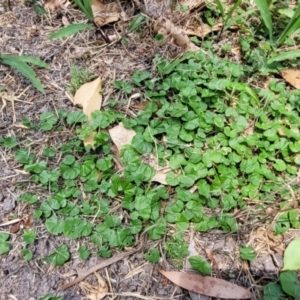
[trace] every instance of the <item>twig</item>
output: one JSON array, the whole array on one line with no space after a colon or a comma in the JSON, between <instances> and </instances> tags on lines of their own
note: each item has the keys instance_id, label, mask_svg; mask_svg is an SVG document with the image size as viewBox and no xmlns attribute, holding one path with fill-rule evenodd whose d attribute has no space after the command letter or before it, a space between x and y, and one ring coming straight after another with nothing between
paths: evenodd
<instances>
[{"instance_id":1,"label":"twig","mask_svg":"<svg viewBox=\"0 0 300 300\"><path fill-rule=\"evenodd\" d=\"M94 266L81 274L74 280L66 284L60 286L59 289L63 291L72 286L78 283L84 279L91 274L99 270L100 269L107 267L112 264L129 256L137 252L141 249L141 247L139 248L128 252L122 253L106 260Z\"/></svg>"}]
</instances>

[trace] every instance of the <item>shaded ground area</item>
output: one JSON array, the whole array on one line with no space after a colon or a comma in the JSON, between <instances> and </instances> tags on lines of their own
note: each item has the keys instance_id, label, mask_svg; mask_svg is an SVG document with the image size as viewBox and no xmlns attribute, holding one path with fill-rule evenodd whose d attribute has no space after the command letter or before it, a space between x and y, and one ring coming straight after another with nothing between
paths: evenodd
<instances>
[{"instance_id":1,"label":"shaded ground area","mask_svg":"<svg viewBox=\"0 0 300 300\"><path fill-rule=\"evenodd\" d=\"M59 27L63 16L68 17L70 21L80 22L86 19L78 10L71 9L67 12L62 11L41 17L37 16L31 7L27 7L20 3L14 1L11 5L12 10L0 15L0 53L17 54L21 53L38 57L51 65L49 70L36 70L37 76L42 82L46 91L45 95L38 93L27 80L16 71L2 65L0 67L0 85L5 89L2 97L0 123L0 136L20 136L31 141L37 152L41 152L46 143L61 143L74 135L75 131L63 131L58 134L48 136L38 131L25 130L20 121L25 117L36 121L41 113L49 111L57 111L60 107L72 112L74 108L67 93L70 82L70 70L73 65L89 69L92 74L100 75L104 84L104 106L115 91L112 86L115 79L125 79L132 75L134 70L146 70L155 72L152 60L157 53L166 54L174 58L180 50L167 44L162 46L154 43L150 30L141 36L135 35L128 36L128 43L124 46L119 42L108 45L104 44L96 34L89 32L77 33L76 39L72 37L57 41L48 40L48 35ZM103 259L95 257L97 250L93 244L88 244L92 257L86 261L79 260L77 252L79 243L65 238L50 235L39 221L32 218L32 207L16 202L17 197L23 192L15 186L22 184L24 189L38 194L46 193L30 183L29 176L14 159L13 152L1 148L0 169L0 219L1 231L12 231L12 251L0 258L1 299L36 299L48 293L70 299L83 299L85 293L76 286L62 292L58 290L59 285L64 283L74 274L89 268ZM274 240L262 229L259 236L255 227L252 232L248 229L246 234L242 231L237 234L224 234L218 231L203 234L186 232L184 237L188 243L194 241L197 252L205 255L207 250L212 250L217 263L218 277L234 282L247 288L251 287L256 299L260 299L259 293L265 277L275 276L282 265L282 255L272 255L265 249L282 246L283 240ZM163 241L155 243L147 241L142 251L99 271L108 284L110 294L104 299L209 299L192 296L187 292L175 286L159 274L155 267L170 270L176 269L164 256ZM19 255L23 245L21 234L12 230L13 225L7 223L16 218L23 219L23 227L35 229L38 235L36 243L29 248L33 253L33 259L27 262ZM54 251L60 244L67 244L71 252L72 259L62 267L55 268L40 260ZM259 254L258 259L250 265L239 260L239 246L250 242L256 246ZM163 257L157 266L144 261L144 254L150 248L159 245ZM118 23L104 29L109 34L122 33L122 25ZM91 275L87 280L96 285L96 278ZM126 104L127 99L118 99ZM168 233L172 235L172 226ZM291 233L285 240L291 239ZM292 235L297 236L296 230ZM114 97L119 97L115 92Z\"/></svg>"}]
</instances>

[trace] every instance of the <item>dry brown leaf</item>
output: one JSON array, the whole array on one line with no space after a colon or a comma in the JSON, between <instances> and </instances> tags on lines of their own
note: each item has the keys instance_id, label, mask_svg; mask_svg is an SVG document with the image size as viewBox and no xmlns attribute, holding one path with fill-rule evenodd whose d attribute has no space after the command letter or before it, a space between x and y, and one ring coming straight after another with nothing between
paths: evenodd
<instances>
[{"instance_id":1,"label":"dry brown leaf","mask_svg":"<svg viewBox=\"0 0 300 300\"><path fill-rule=\"evenodd\" d=\"M281 76L285 79L284 80L297 89L300 89L300 70L298 69L285 69L280 71Z\"/></svg>"},{"instance_id":2,"label":"dry brown leaf","mask_svg":"<svg viewBox=\"0 0 300 300\"><path fill-rule=\"evenodd\" d=\"M199 7L200 8L204 8L206 5L205 1L193 0L180 0L179 3L182 7L183 4L184 6L188 6L189 10L191 10Z\"/></svg>"},{"instance_id":3,"label":"dry brown leaf","mask_svg":"<svg viewBox=\"0 0 300 300\"><path fill-rule=\"evenodd\" d=\"M100 92L101 92L102 88L101 80L99 77L93 81L87 83L82 85L77 91L74 97L74 102L73 100L74 105L81 105L83 110L83 113L87 116L90 121L92 112L99 110L100 110L102 102L102 96Z\"/></svg>"},{"instance_id":4,"label":"dry brown leaf","mask_svg":"<svg viewBox=\"0 0 300 300\"><path fill-rule=\"evenodd\" d=\"M116 3L111 3L105 4L98 0L92 0L92 9L94 17L94 22L100 27L106 24L118 21L120 17L118 6Z\"/></svg>"},{"instance_id":5,"label":"dry brown leaf","mask_svg":"<svg viewBox=\"0 0 300 300\"><path fill-rule=\"evenodd\" d=\"M109 133L113 142L117 148L119 153L117 154L120 154L121 148L126 145L130 145L134 136L137 134L134 130L125 128L123 124L119 123L118 125L114 127L109 130ZM158 182L167 186L166 177L167 174L171 169L168 164L164 167L159 166L157 158L152 154L151 153L143 156L142 162L145 163L149 165L155 169L156 173L152 179L152 181Z\"/></svg>"},{"instance_id":6,"label":"dry brown leaf","mask_svg":"<svg viewBox=\"0 0 300 300\"><path fill-rule=\"evenodd\" d=\"M45 4L44 6L45 8L51 10L49 11L53 11L67 2L67 0L45 0Z\"/></svg>"},{"instance_id":7,"label":"dry brown leaf","mask_svg":"<svg viewBox=\"0 0 300 300\"><path fill-rule=\"evenodd\" d=\"M191 27L185 30L185 33L188 35L192 35L197 36L203 39L205 36L211 32L215 31L219 31L222 29L223 25L224 24L219 23L211 27L206 24L203 23L198 26L196 26L193 28L191 28Z\"/></svg>"},{"instance_id":8,"label":"dry brown leaf","mask_svg":"<svg viewBox=\"0 0 300 300\"><path fill-rule=\"evenodd\" d=\"M21 224L21 222L19 222L15 224L10 228L10 233L16 233L20 230Z\"/></svg>"},{"instance_id":9,"label":"dry brown leaf","mask_svg":"<svg viewBox=\"0 0 300 300\"><path fill-rule=\"evenodd\" d=\"M94 138L96 134L96 132L92 132L83 142L85 147L89 145L93 148L91 149L94 149L95 142Z\"/></svg>"},{"instance_id":10,"label":"dry brown leaf","mask_svg":"<svg viewBox=\"0 0 300 300\"><path fill-rule=\"evenodd\" d=\"M116 146L118 148L119 154L120 152L122 147L126 145L130 145L133 138L136 134L136 133L134 130L125 128L123 124L121 123L118 124L118 125L110 129L109 128L109 133L113 142Z\"/></svg>"},{"instance_id":11,"label":"dry brown leaf","mask_svg":"<svg viewBox=\"0 0 300 300\"><path fill-rule=\"evenodd\" d=\"M92 116L92 113L95 111L100 110L102 103L102 94L101 96L102 84L101 80L99 77L93 81L87 83L82 85L77 91L74 97L73 104L82 106L83 113L88 117L88 120L91 120ZM90 145L94 150L94 145L95 143L94 138L95 134L93 131L84 141L84 146Z\"/></svg>"},{"instance_id":12,"label":"dry brown leaf","mask_svg":"<svg viewBox=\"0 0 300 300\"><path fill-rule=\"evenodd\" d=\"M187 35L180 27L176 26L173 22L168 19L163 18L159 18L155 23L154 26L154 30L159 33L163 35L166 39L171 41L173 43L179 47L183 48L186 51L195 51L199 50L199 47L192 43Z\"/></svg>"},{"instance_id":13,"label":"dry brown leaf","mask_svg":"<svg viewBox=\"0 0 300 300\"><path fill-rule=\"evenodd\" d=\"M151 153L144 155L142 161L144 163L146 163L152 167L153 167L156 172L156 173L152 179L152 181L161 183L162 184L167 185L166 178L167 173L172 170L171 169L169 166L168 162L167 161L167 165L163 167L159 166L157 157L156 157Z\"/></svg>"},{"instance_id":14,"label":"dry brown leaf","mask_svg":"<svg viewBox=\"0 0 300 300\"><path fill-rule=\"evenodd\" d=\"M85 296L91 300L99 300L103 299L106 295L108 291L108 287L104 279L96 272L94 272L95 277L96 276L99 285L96 287L93 286L86 282L80 282L79 286L87 295Z\"/></svg>"},{"instance_id":15,"label":"dry brown leaf","mask_svg":"<svg viewBox=\"0 0 300 300\"><path fill-rule=\"evenodd\" d=\"M203 276L198 274L178 272L174 271L166 272L168 271L159 270L160 273L166 277L172 282L179 286L192 292L206 295L212 297L230 299L250 299L253 294L244 288L232 283L228 282L224 280L207 276Z\"/></svg>"},{"instance_id":16,"label":"dry brown leaf","mask_svg":"<svg viewBox=\"0 0 300 300\"><path fill-rule=\"evenodd\" d=\"M209 249L205 249L206 254L208 258L212 263L212 266L214 271L219 278L220 275L217 259L213 252Z\"/></svg>"}]
</instances>

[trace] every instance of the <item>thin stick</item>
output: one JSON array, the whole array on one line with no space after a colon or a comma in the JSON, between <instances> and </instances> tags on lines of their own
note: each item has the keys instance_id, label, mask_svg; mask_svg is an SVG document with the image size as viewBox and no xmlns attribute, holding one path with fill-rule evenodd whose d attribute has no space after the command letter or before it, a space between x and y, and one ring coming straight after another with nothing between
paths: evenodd
<instances>
[{"instance_id":1,"label":"thin stick","mask_svg":"<svg viewBox=\"0 0 300 300\"><path fill-rule=\"evenodd\" d=\"M99 270L100 269L107 267L112 264L129 256L139 251L142 248L139 248L128 252L122 253L106 260L94 266L81 274L74 280L66 284L60 286L59 289L63 291L72 286L78 283L84 279L89 275Z\"/></svg>"}]
</instances>

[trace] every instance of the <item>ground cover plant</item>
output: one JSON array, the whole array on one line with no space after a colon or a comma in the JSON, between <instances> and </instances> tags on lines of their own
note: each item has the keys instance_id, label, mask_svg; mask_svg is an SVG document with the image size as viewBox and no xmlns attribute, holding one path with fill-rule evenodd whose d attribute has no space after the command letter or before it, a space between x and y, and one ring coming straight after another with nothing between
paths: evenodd
<instances>
[{"instance_id":1,"label":"ground cover plant","mask_svg":"<svg viewBox=\"0 0 300 300\"><path fill-rule=\"evenodd\" d=\"M234 234L253 229L258 225L270 228L274 236L283 235L291 229L300 229L296 196L300 161L299 102L300 92L286 84L278 75L281 69L297 63L298 52L275 53L281 44L288 46L292 38L298 39L297 7L290 15L290 21L285 17L272 18L282 26L281 34L264 14L267 3L255 1L261 13L252 7L244 24L240 23L245 10L239 1L227 9L220 1L209 4L204 16L214 23L219 17L224 21L220 35L210 37L201 43L201 48L170 61L162 55L154 55L151 64L156 70L135 69L128 78L117 78L112 85L114 89L102 110L93 112L91 120L79 109L71 112L60 108L44 112L38 116L39 120L28 118L22 120L21 135L0 137L0 144L4 154L12 153L19 168L30 174L30 182L38 189L21 194L17 202L34 209L33 217L45 226L48 233L55 237L64 237L78 242L77 256L83 261L93 256L95 247L98 257L110 258L115 250L129 249L143 240L152 241L155 247L142 253L146 261L156 264L162 260L162 251L157 244L163 240L162 249L175 268L181 268L190 251L184 235L193 227L200 234L216 229L228 234ZM285 268L280 274L278 283L266 283L263 289L264 299L296 298L299 290L296 268ZM40 92L46 91L28 62L45 68L49 65L28 55L15 57L6 54L0 56L0 62L16 69L29 79ZM242 59L235 61L229 55L231 46L223 45L220 51L213 46L237 24L249 30L237 40L241 49ZM35 258L33 246L37 241L37 233L31 227L19 230L22 240L21 255L28 263ZM117 154L109 130L120 123L135 134L132 140ZM67 243L58 243L54 251L41 260L60 267L74 257ZM72 67L69 92L73 95L80 86L91 79L94 72ZM191 256L188 260L192 267L204 275L210 275L216 270L202 256ZM15 242L7 232L0 232L0 254L6 254L14 248ZM157 165L168 169L164 184L153 180L156 170L148 161L154 157ZM251 262L258 256L252 246L241 245L239 255L242 260ZM38 149L31 139L23 139L27 130L48 138L47 144ZM74 24L58 32L58 37L65 37L90 27L85 24ZM127 33L144 24L147 14L143 13L129 22ZM93 15L81 2L77 3L92 23ZM262 18L261 24L255 29L251 24L253 16ZM52 142L52 138L59 135L71 136L62 142ZM84 146L84 141L93 134L95 146ZM292 251L285 255L290 258L290 267L296 260L296 254ZM129 114L123 104L130 101L135 104ZM160 44L164 37L156 36L156 42ZM57 299L49 293L44 299ZM130 96L138 92L138 101ZM19 183L18 187L25 189L26 185ZM274 43L273 32L278 39Z\"/></svg>"},{"instance_id":2,"label":"ground cover plant","mask_svg":"<svg viewBox=\"0 0 300 300\"><path fill-rule=\"evenodd\" d=\"M23 147L18 147L18 142L10 138L2 138L3 147L16 148L15 159L24 166L24 170L32 174L31 180L50 193L48 198L25 193L18 201L39 204L33 216L43 220L48 231L55 235L63 234L72 239L87 237L98 246L98 256L109 257L113 248L132 246L137 235L146 234L150 239L157 240L165 236L168 223L174 223L179 233L188 229L191 221L197 231L204 232L218 227L225 232L236 232L239 228L239 220L232 216L234 209L249 210L249 218L266 217L263 211L266 206L277 201L279 194L281 206L286 206L290 197L290 191L283 183L296 177L300 160L299 112L296 105L300 92L296 90L287 91L285 84L271 79L270 89L252 89L243 81L249 71L247 67L218 58L208 50L189 54L171 64L161 57L154 58L160 77L151 78L146 71L136 71L130 82L119 82L115 85L125 92L142 86L146 98L145 109L138 112L136 118L128 118L112 109L95 112L89 125L77 126L78 136L58 148L46 147L41 157L36 159L24 142ZM125 167L121 174L116 173L108 128L119 121L136 132L131 145L123 148L120 158ZM84 124L87 118L80 110L68 114L64 111L59 111L59 116L49 112L41 115L39 128L45 132L59 128L59 124L76 125ZM172 170L166 176L168 187L151 182L155 170L141 159L150 152L156 156L160 165L169 164ZM281 214L273 229L276 234L284 233L290 228L299 228L297 211L292 208ZM182 240L172 248L172 240L166 244L167 254L180 265L182 258L188 254L187 247L181 250L177 246L186 247ZM62 245L45 260L59 266L69 259L68 246ZM96 150L84 149L82 142L92 131L96 131ZM26 245L34 242L34 232L30 231L23 234ZM82 245L78 253L85 260L91 253ZM9 251L9 242L3 237L2 253ZM25 247L21 252L25 259L30 259L32 255ZM57 160L58 152L60 157L59 165L51 169L52 162ZM153 251L149 260L156 260ZM163 203L167 204L163 213L161 213ZM196 187L196 191L191 191L191 187Z\"/></svg>"}]
</instances>

